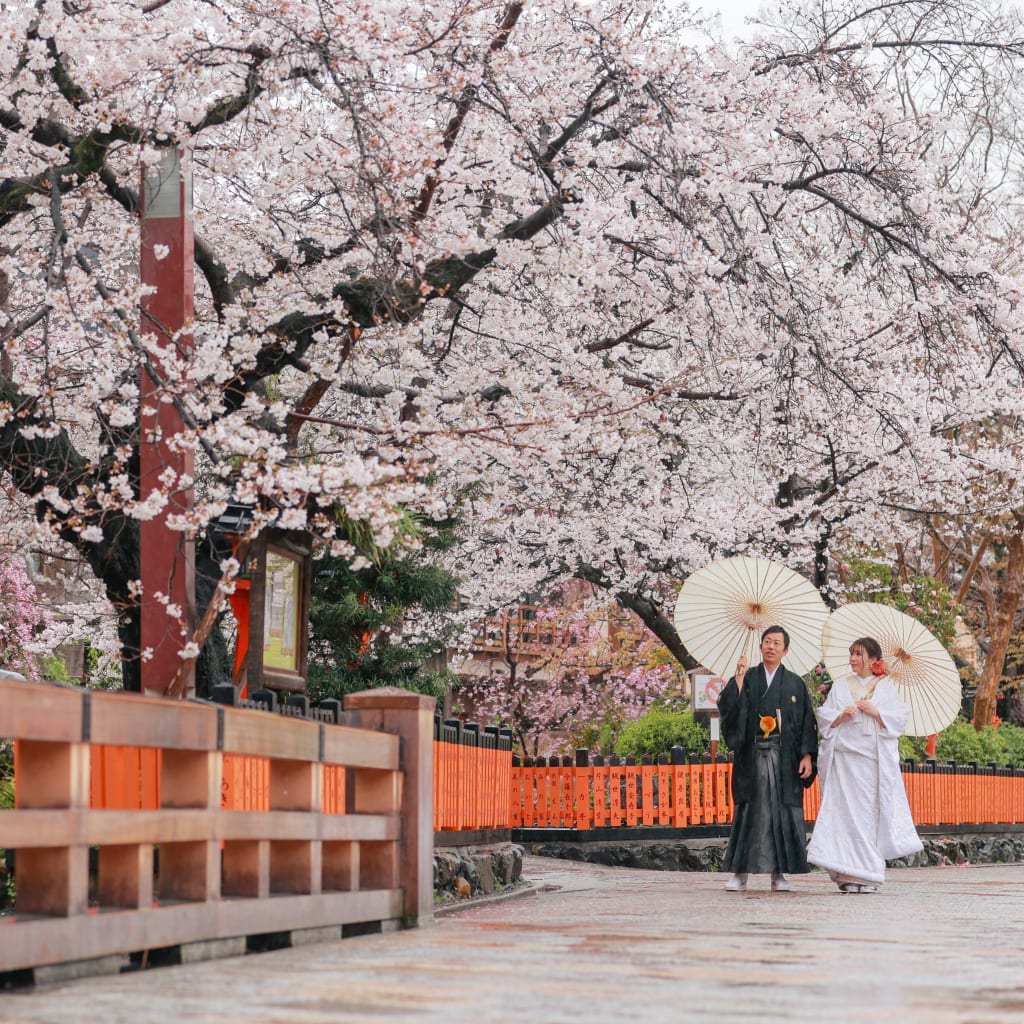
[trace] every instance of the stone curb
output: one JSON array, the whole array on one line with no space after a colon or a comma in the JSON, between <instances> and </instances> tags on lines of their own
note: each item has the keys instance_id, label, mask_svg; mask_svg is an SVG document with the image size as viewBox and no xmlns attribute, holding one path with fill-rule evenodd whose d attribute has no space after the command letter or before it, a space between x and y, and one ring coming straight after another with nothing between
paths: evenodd
<instances>
[{"instance_id":1,"label":"stone curb","mask_svg":"<svg viewBox=\"0 0 1024 1024\"><path fill-rule=\"evenodd\" d=\"M434 918L449 916L470 908L496 904L523 897L534 896L558 888L547 884L530 882L520 885L502 892L463 898L434 906Z\"/></svg>"}]
</instances>

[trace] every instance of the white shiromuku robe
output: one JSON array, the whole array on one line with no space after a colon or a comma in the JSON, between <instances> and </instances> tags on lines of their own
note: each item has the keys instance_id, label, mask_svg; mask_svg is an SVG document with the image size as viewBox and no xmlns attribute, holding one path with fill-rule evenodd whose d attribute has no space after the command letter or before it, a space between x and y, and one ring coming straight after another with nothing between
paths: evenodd
<instances>
[{"instance_id":1,"label":"white shiromuku robe","mask_svg":"<svg viewBox=\"0 0 1024 1024\"><path fill-rule=\"evenodd\" d=\"M836 679L824 704L815 711L822 741L818 759L821 804L807 852L808 860L833 874L876 884L883 883L886 861L920 851L923 847L914 826L899 765L898 739L908 720L910 711L902 703L891 680L885 675L878 680L871 699L879 711L885 728L875 719L860 712L852 719L835 727L831 724L848 705L855 703L848 678Z\"/></svg>"}]
</instances>

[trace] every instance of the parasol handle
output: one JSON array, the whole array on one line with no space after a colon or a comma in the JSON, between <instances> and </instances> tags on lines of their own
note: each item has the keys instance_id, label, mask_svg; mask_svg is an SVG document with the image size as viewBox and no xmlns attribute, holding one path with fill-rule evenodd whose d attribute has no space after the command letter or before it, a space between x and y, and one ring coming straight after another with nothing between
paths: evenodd
<instances>
[{"instance_id":1,"label":"parasol handle","mask_svg":"<svg viewBox=\"0 0 1024 1024\"><path fill-rule=\"evenodd\" d=\"M749 664L747 657L744 653L738 660L735 675L735 679L737 684L737 688L742 692L744 677Z\"/></svg>"}]
</instances>

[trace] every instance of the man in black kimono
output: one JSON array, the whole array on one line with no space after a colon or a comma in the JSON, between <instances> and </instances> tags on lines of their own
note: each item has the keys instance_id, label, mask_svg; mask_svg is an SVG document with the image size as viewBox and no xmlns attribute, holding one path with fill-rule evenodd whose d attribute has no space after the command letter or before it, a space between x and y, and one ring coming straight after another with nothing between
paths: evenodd
<instances>
[{"instance_id":1,"label":"man in black kimono","mask_svg":"<svg viewBox=\"0 0 1024 1024\"><path fill-rule=\"evenodd\" d=\"M735 677L724 688L718 700L721 734L734 755L732 786L735 810L724 866L733 873L726 890L744 892L750 872L770 874L772 891L792 891L786 873L807 873L806 832L803 808L803 790L813 782L818 744L817 730L813 706L803 680L781 664L789 646L789 634L780 626L770 626L762 635L760 646L762 662L749 671L746 656L740 657Z\"/></svg>"}]
</instances>

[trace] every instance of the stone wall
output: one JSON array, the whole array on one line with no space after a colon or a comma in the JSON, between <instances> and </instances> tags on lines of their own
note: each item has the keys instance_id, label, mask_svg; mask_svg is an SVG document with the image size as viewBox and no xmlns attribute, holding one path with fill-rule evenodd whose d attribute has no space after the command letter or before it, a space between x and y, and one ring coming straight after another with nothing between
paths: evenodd
<instances>
[{"instance_id":1,"label":"stone wall","mask_svg":"<svg viewBox=\"0 0 1024 1024\"><path fill-rule=\"evenodd\" d=\"M676 871L720 871L727 843L725 838L694 840L649 840L593 842L554 841L525 843L526 852L534 855L614 866ZM1004 832L991 834L967 834L951 836L923 836L924 850L917 854L889 863L891 867L1024 862L1024 832Z\"/></svg>"},{"instance_id":2,"label":"stone wall","mask_svg":"<svg viewBox=\"0 0 1024 1024\"><path fill-rule=\"evenodd\" d=\"M494 846L462 846L435 848L433 862L435 901L493 894L515 886L521 881L523 848L515 844L504 843Z\"/></svg>"}]
</instances>

